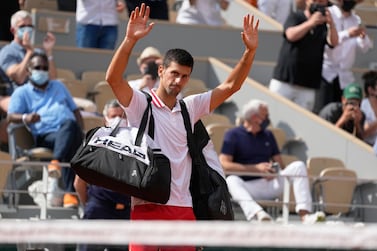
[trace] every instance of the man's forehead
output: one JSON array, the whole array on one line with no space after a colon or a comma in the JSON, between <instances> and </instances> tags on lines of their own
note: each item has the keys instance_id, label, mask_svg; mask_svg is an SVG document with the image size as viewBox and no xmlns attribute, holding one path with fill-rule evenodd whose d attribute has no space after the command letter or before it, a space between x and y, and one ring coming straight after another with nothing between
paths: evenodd
<instances>
[{"instance_id":1,"label":"man's forehead","mask_svg":"<svg viewBox=\"0 0 377 251\"><path fill-rule=\"evenodd\" d=\"M17 22L17 25L30 24L32 24L32 19L28 17L21 19Z\"/></svg>"},{"instance_id":2,"label":"man's forehead","mask_svg":"<svg viewBox=\"0 0 377 251\"><path fill-rule=\"evenodd\" d=\"M35 56L31 59L30 63L31 65L35 65L38 64L38 65L42 64L42 65L47 63L43 60L43 58L39 56Z\"/></svg>"}]
</instances>

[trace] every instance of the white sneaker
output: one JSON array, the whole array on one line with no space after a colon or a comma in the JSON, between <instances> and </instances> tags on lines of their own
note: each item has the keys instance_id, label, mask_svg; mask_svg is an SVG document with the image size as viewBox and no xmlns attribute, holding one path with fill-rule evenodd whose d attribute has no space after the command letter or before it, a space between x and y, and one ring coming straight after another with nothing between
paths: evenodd
<instances>
[{"instance_id":1,"label":"white sneaker","mask_svg":"<svg viewBox=\"0 0 377 251\"><path fill-rule=\"evenodd\" d=\"M326 216L324 212L320 211L319 211L312 214L308 214L304 216L302 222L305 224L313 224L319 222L325 222L326 220Z\"/></svg>"},{"instance_id":2,"label":"white sneaker","mask_svg":"<svg viewBox=\"0 0 377 251\"><path fill-rule=\"evenodd\" d=\"M63 199L64 193L62 189L58 186L58 179L56 178L48 177L48 185L47 202L47 206L52 207L61 207L63 203Z\"/></svg>"},{"instance_id":3,"label":"white sneaker","mask_svg":"<svg viewBox=\"0 0 377 251\"><path fill-rule=\"evenodd\" d=\"M259 211L256 215L257 220L260 222L273 221L272 217L266 212L264 210L260 210L262 211Z\"/></svg>"},{"instance_id":4,"label":"white sneaker","mask_svg":"<svg viewBox=\"0 0 377 251\"><path fill-rule=\"evenodd\" d=\"M54 178L48 177L47 200L47 206L50 207L55 207L62 206L63 198L63 192L58 186L58 179ZM43 206L43 199L44 201L43 192L43 182L42 180L38 180L34 182L28 187L28 192L31 197L32 197L34 202L39 206Z\"/></svg>"}]
</instances>

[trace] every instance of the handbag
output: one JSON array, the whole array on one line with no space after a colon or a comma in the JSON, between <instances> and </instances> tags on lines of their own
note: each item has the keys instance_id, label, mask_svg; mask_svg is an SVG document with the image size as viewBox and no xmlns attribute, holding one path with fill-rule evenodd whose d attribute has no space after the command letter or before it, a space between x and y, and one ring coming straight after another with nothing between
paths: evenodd
<instances>
[{"instance_id":1,"label":"handbag","mask_svg":"<svg viewBox=\"0 0 377 251\"><path fill-rule=\"evenodd\" d=\"M186 131L189 150L192 160L192 171L190 183L190 191L192 198L194 214L198 220L234 220L234 214L232 206L231 199L225 179L215 170L209 166L202 151L204 147L208 144L210 138L206 129L201 120L195 123L193 134L189 114L183 100L180 100L181 109Z\"/></svg>"},{"instance_id":2,"label":"handbag","mask_svg":"<svg viewBox=\"0 0 377 251\"><path fill-rule=\"evenodd\" d=\"M139 128L127 127L119 127L120 119L114 128L108 127L97 127L88 131L81 145L72 159L70 163L76 174L88 183L104 187L114 191L137 197L147 201L164 204L169 200L170 194L171 172L169 160L155 144L153 140L154 134L154 120L151 105L151 97L147 94L148 104L144 112ZM144 133L148 122L148 134Z\"/></svg>"}]
</instances>

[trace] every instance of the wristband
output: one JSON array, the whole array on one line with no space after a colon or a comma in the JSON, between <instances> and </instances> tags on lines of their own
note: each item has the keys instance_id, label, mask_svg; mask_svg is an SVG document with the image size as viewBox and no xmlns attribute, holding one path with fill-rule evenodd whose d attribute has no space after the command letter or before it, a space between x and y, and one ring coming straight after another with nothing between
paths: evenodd
<instances>
[{"instance_id":1,"label":"wristband","mask_svg":"<svg viewBox=\"0 0 377 251\"><path fill-rule=\"evenodd\" d=\"M53 56L51 55L49 56L48 57L48 61L52 61L53 60Z\"/></svg>"},{"instance_id":2,"label":"wristband","mask_svg":"<svg viewBox=\"0 0 377 251\"><path fill-rule=\"evenodd\" d=\"M22 121L24 125L28 131L32 131L31 130L28 125L26 121L26 117L27 115L25 112L22 116Z\"/></svg>"}]
</instances>

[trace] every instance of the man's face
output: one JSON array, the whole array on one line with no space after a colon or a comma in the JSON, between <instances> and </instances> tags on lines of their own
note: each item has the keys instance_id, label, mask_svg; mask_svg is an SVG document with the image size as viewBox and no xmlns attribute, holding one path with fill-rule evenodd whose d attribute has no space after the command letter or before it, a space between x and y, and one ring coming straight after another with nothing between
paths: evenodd
<instances>
[{"instance_id":1,"label":"man's face","mask_svg":"<svg viewBox=\"0 0 377 251\"><path fill-rule=\"evenodd\" d=\"M343 98L342 102L343 104L344 109L346 107L351 107L352 109L356 109L360 108L360 100L358 99L347 99Z\"/></svg>"},{"instance_id":2,"label":"man's face","mask_svg":"<svg viewBox=\"0 0 377 251\"><path fill-rule=\"evenodd\" d=\"M159 68L159 72L158 72L160 79L160 84L167 94L177 96L182 90L185 87L189 80L192 69L191 67L180 65L179 64L175 62L171 62L169 66L166 68L160 64Z\"/></svg>"},{"instance_id":3,"label":"man's face","mask_svg":"<svg viewBox=\"0 0 377 251\"><path fill-rule=\"evenodd\" d=\"M12 28L12 31L17 41L21 42L23 38L23 34L26 32L29 33L29 39L31 39L32 32L34 28L33 24L32 26L32 22L31 18L24 18L26 19L22 19L18 22L17 23L15 28Z\"/></svg>"},{"instance_id":4,"label":"man's face","mask_svg":"<svg viewBox=\"0 0 377 251\"><path fill-rule=\"evenodd\" d=\"M122 117L123 115L123 109L120 107L110 107L112 108L108 108L107 115L107 117L111 119L112 118L118 117Z\"/></svg>"},{"instance_id":5,"label":"man's face","mask_svg":"<svg viewBox=\"0 0 377 251\"><path fill-rule=\"evenodd\" d=\"M33 70L48 71L48 62L46 62L43 58L39 56L34 56L30 62L29 69L31 71Z\"/></svg>"}]
</instances>

